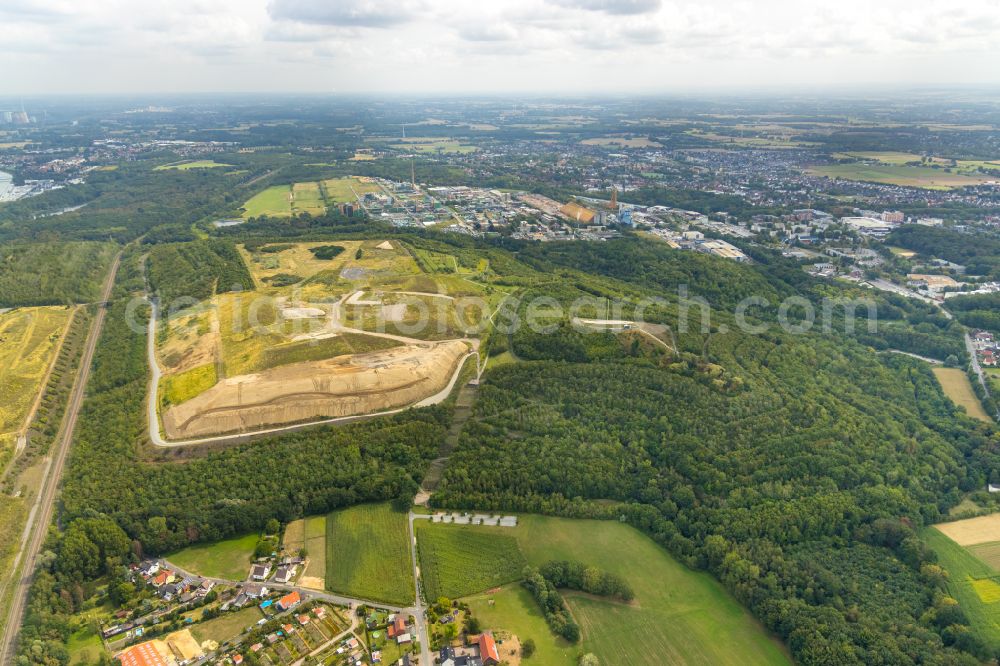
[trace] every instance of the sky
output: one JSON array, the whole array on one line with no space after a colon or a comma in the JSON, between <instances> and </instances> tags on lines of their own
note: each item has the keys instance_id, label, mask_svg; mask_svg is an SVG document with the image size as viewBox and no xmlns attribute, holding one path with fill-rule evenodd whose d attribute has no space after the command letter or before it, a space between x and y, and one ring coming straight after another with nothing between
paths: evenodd
<instances>
[{"instance_id":1,"label":"sky","mask_svg":"<svg viewBox=\"0 0 1000 666\"><path fill-rule=\"evenodd\" d=\"M0 0L0 95L102 93L243 92L382 93L667 93L713 89L820 89L828 87L1000 84L1000 0L929 1L925 0L557 0Z\"/></svg>"}]
</instances>

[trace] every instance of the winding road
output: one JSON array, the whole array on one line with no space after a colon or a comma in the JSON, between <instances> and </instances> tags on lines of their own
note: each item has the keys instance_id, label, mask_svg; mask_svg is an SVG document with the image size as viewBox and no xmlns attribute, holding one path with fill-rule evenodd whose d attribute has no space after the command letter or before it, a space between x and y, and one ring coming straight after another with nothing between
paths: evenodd
<instances>
[{"instance_id":1,"label":"winding road","mask_svg":"<svg viewBox=\"0 0 1000 666\"><path fill-rule=\"evenodd\" d=\"M55 449L48 461L36 502L31 508L21 539L20 547L11 566L12 576L19 575L13 594L9 611L0 636L0 666L12 662L15 639L19 631L30 586L33 579L37 558L47 535L64 467L72 441L75 427L84 398L95 351L102 329L121 258L120 252L114 259L103 287L100 307L92 322L80 362L78 374L70 392L65 413L55 440Z\"/></svg>"}]
</instances>

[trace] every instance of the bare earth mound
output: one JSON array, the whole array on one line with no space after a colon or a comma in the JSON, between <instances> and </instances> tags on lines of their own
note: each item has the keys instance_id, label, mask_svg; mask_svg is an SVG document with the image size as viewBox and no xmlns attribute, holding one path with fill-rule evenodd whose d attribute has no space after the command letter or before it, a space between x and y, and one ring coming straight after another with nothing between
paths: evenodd
<instances>
[{"instance_id":1,"label":"bare earth mound","mask_svg":"<svg viewBox=\"0 0 1000 666\"><path fill-rule=\"evenodd\" d=\"M447 386L458 364L470 349L464 341L449 341L435 344L409 345L374 352L336 357L331 359L286 365L256 374L228 378L189 401L169 408L163 415L163 425L168 439L181 439L257 429L269 426L325 418L359 415L405 406L436 394Z\"/></svg>"}]
</instances>

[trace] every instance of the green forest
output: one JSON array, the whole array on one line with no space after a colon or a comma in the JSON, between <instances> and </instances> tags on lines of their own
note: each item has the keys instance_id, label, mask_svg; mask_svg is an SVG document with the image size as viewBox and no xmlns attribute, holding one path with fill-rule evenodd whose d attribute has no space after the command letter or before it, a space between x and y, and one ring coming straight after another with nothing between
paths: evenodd
<instances>
[{"instance_id":1,"label":"green forest","mask_svg":"<svg viewBox=\"0 0 1000 666\"><path fill-rule=\"evenodd\" d=\"M11 307L41 305L56 305L91 302L96 301L100 295L100 286L116 250L115 244L94 242L0 243L0 307Z\"/></svg>"},{"instance_id":2,"label":"green forest","mask_svg":"<svg viewBox=\"0 0 1000 666\"><path fill-rule=\"evenodd\" d=\"M253 289L254 283L234 243L217 240L209 240L156 245L149 251L148 264L150 287L164 303L175 304L179 298L193 299L191 304L208 298L217 293Z\"/></svg>"}]
</instances>

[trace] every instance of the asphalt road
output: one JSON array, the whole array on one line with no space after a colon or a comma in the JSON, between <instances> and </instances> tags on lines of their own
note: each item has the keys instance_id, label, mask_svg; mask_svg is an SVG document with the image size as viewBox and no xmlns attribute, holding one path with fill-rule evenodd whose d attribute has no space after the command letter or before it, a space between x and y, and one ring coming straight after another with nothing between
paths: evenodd
<instances>
[{"instance_id":1,"label":"asphalt road","mask_svg":"<svg viewBox=\"0 0 1000 666\"><path fill-rule=\"evenodd\" d=\"M13 662L15 641L19 631L30 586L33 579L37 557L46 537L51 520L63 470L72 441L76 423L84 398L94 355L107 312L107 307L121 259L120 253L113 262L102 291L101 306L93 320L80 363L79 372L68 399L67 408L56 439L56 446L35 503L30 512L16 561L23 563L20 576L13 591L10 608L0 641L0 665Z\"/></svg>"}]
</instances>

